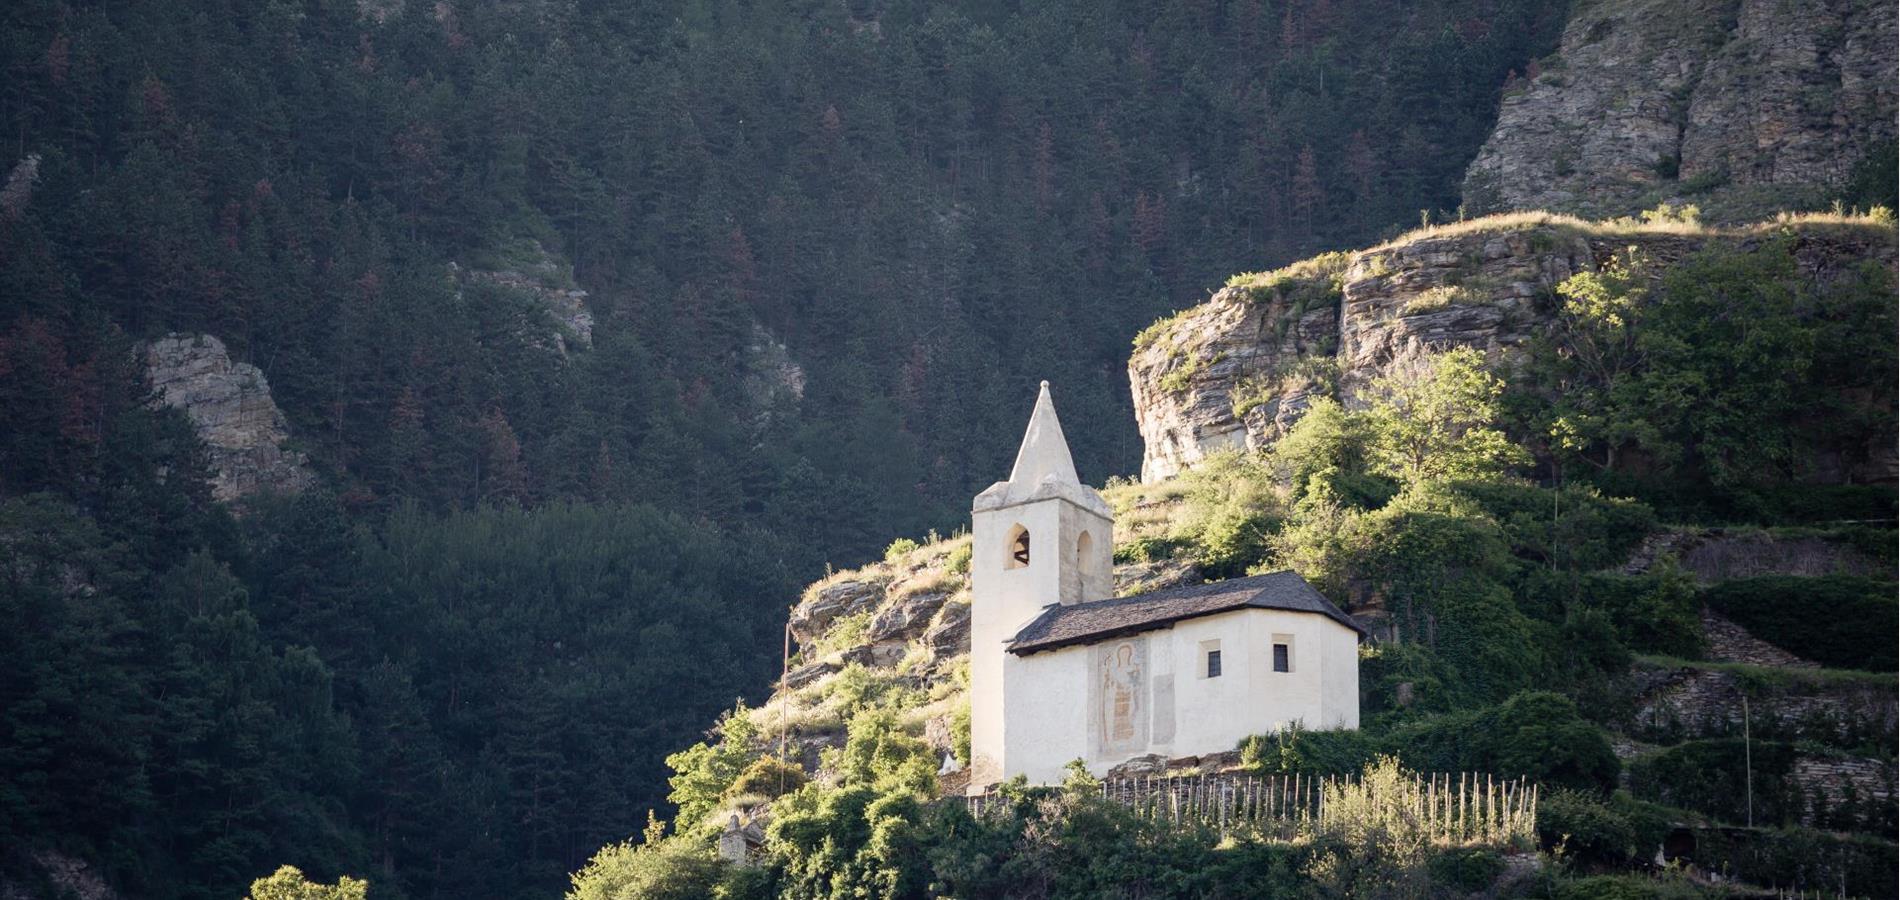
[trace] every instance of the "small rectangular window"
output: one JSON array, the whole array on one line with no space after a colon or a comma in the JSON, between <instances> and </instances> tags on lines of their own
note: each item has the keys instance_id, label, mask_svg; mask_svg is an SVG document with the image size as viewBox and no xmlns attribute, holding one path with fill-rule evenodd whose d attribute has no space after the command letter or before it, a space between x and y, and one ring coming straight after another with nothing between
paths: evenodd
<instances>
[{"instance_id":1,"label":"small rectangular window","mask_svg":"<svg viewBox=\"0 0 1900 900\"><path fill-rule=\"evenodd\" d=\"M1211 650L1207 652L1206 673L1207 678L1219 677L1222 673L1221 664L1221 650Z\"/></svg>"},{"instance_id":2,"label":"small rectangular window","mask_svg":"<svg viewBox=\"0 0 1900 900\"><path fill-rule=\"evenodd\" d=\"M1288 644L1276 642L1273 646L1273 672L1290 672L1290 648Z\"/></svg>"}]
</instances>

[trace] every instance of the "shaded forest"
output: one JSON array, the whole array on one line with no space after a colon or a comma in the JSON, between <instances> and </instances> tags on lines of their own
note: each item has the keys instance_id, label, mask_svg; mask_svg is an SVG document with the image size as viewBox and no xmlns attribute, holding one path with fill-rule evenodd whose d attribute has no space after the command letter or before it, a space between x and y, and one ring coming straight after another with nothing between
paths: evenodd
<instances>
[{"instance_id":1,"label":"shaded forest","mask_svg":"<svg viewBox=\"0 0 1900 900\"><path fill-rule=\"evenodd\" d=\"M144 3L25 0L0 11L0 393L0 839L0 871L48 848L86 861L111 884L140 897L230 897L287 861L323 878L363 873L378 897L551 895L599 845L628 835L665 796L663 756L776 671L782 604L826 563L866 560L894 536L955 527L971 494L1004 471L1037 379L1062 384L1065 422L1085 479L1132 471L1139 457L1124 371L1129 335L1226 278L1447 215L1509 75L1551 48L1563 3L1358 0L1145 4L406 2L400 0ZM203 487L203 451L180 414L151 409L132 347L170 330L213 334L264 373L325 487L233 517ZM529 294L454 273L529 269L552 260L557 279L589 292L592 347L559 347L553 315ZM745 359L761 333L783 343L805 379L801 398L763 389Z\"/></svg>"}]
</instances>

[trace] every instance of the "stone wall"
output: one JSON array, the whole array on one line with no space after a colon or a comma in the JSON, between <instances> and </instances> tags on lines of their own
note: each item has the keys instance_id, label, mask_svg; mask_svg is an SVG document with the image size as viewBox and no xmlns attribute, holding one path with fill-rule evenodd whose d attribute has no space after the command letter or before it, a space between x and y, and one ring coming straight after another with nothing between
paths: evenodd
<instances>
[{"instance_id":1,"label":"stone wall","mask_svg":"<svg viewBox=\"0 0 1900 900\"><path fill-rule=\"evenodd\" d=\"M1838 677L1788 670L1783 673L1696 666L1675 667L1639 664L1630 671L1628 688L1632 703L1625 731L1640 739L1669 744L1684 738L1741 736L1743 732L1743 698L1748 702L1749 732L1756 738L1781 740L1811 740L1835 746L1892 746L1900 718L1896 709L1895 682L1871 677Z\"/></svg>"},{"instance_id":2,"label":"stone wall","mask_svg":"<svg viewBox=\"0 0 1900 900\"><path fill-rule=\"evenodd\" d=\"M1803 824L1826 827L1876 827L1891 817L1896 795L1896 769L1894 763L1886 760L1846 756L1839 757L1803 756L1796 759L1788 777L1806 802L1801 818Z\"/></svg>"}]
</instances>

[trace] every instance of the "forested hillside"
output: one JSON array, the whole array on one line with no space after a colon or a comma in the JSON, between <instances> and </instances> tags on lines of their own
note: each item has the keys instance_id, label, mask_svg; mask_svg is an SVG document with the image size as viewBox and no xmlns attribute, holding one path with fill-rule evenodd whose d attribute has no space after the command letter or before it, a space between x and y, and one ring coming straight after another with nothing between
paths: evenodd
<instances>
[{"instance_id":1,"label":"forested hillside","mask_svg":"<svg viewBox=\"0 0 1900 900\"><path fill-rule=\"evenodd\" d=\"M1127 335L1226 276L1456 208L1464 166L1488 132L1505 78L1555 42L1564 4L1352 0L1183 4L595 3L366 0L150 3L29 0L0 8L0 526L6 630L0 668L0 866L9 890L98 883L136 897L231 897L281 863L370 877L375 896L545 896L599 844L626 835L664 795L662 757L774 670L783 598L828 560L861 561L897 534L952 527L1013 446L1020 406L1040 377L1063 383L1080 465L1092 478L1133 469L1140 452L1122 372ZM204 485L221 456L189 389L167 411L148 405L150 341L168 335L165 372L211 371L238 432L282 415L293 500L248 491L226 507Z\"/></svg>"},{"instance_id":2,"label":"forested hillside","mask_svg":"<svg viewBox=\"0 0 1900 900\"><path fill-rule=\"evenodd\" d=\"M494 499L641 499L730 522L825 527L804 562L872 553L888 536L954 520L972 486L1008 454L1013 412L1039 377L1069 385L1082 469L1099 477L1128 469L1139 450L1120 376L1126 336L1158 314L1198 300L1225 273L1376 235L1427 210L1454 209L1465 163L1486 136L1506 74L1548 49L1562 23L1562 4L1333 2L1102 6L1093 2L936 8L922 3L575 5L555 2L35 3L4 12L8 193L5 322L16 337L32 322L64 341L69 364L110 353L109 334L210 333L265 373L301 445L354 506L411 497L435 509ZM587 290L592 350L556 353L549 313L507 282L451 277L449 263ZM759 329L787 346L805 385L784 411L745 369ZM52 452L30 445L7 449L8 460Z\"/></svg>"}]
</instances>

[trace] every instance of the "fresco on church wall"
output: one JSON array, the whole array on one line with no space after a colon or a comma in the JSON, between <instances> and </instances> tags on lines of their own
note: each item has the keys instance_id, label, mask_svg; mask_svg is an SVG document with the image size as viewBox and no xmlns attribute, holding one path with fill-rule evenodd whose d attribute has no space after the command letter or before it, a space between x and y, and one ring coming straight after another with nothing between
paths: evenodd
<instances>
[{"instance_id":1,"label":"fresco on church wall","mask_svg":"<svg viewBox=\"0 0 1900 900\"><path fill-rule=\"evenodd\" d=\"M1096 758L1137 755L1145 751L1148 745L1148 675L1147 640L1144 635L1095 645L1091 649L1091 669L1089 714L1091 755Z\"/></svg>"}]
</instances>

